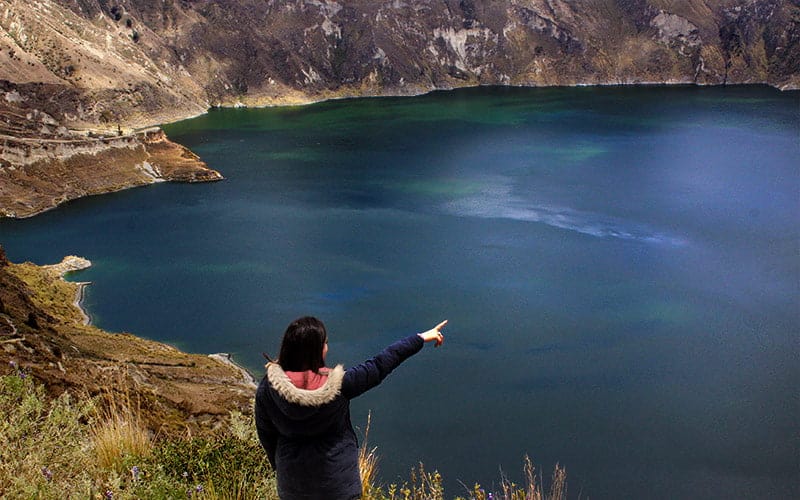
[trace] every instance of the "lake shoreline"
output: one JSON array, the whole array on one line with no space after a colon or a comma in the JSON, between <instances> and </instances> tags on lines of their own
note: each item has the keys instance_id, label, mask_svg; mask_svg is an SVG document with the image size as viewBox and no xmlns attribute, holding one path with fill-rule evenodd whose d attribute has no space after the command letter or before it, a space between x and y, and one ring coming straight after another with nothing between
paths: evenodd
<instances>
[{"instance_id":1,"label":"lake shoreline","mask_svg":"<svg viewBox=\"0 0 800 500\"><path fill-rule=\"evenodd\" d=\"M349 100L414 97L422 97L433 93L485 88L508 89L558 89L595 88L687 88L691 87L702 88L768 87L783 93L800 92L800 88L789 86L782 87L765 82L739 83L728 84L724 83L700 83L688 81L670 81L666 82L652 81L648 82L618 83L614 82L600 83L578 83L563 85L485 84L451 87L437 87L409 93L397 92L391 92L376 94L352 94L324 96L317 99L302 100L298 99L282 101L278 99L273 102L259 105L259 98L254 98L251 104L240 102L229 104L218 103L210 106L205 113L197 113L180 119L159 124L159 128L183 121L192 119L207 115L211 110L238 109L259 109L309 106L322 103Z\"/></svg>"},{"instance_id":2,"label":"lake shoreline","mask_svg":"<svg viewBox=\"0 0 800 500\"><path fill-rule=\"evenodd\" d=\"M93 324L92 317L85 304L86 288L93 283L89 281L74 282L65 280L65 276L70 273L85 270L92 266L91 261L82 257L72 256L67 256L58 264L42 266L50 272L55 274L62 280L75 286L75 298L73 305L78 311L82 318L82 324L85 326L98 326ZM253 374L245 367L238 364L230 353L214 353L205 355L212 359L228 366L239 372L246 383L250 384L254 387L257 386L257 381ZM164 344L183 353L184 351L176 347L166 343ZM144 339L146 338L134 335L132 336L138 339ZM155 342L164 343L159 341L153 341Z\"/></svg>"},{"instance_id":3,"label":"lake shoreline","mask_svg":"<svg viewBox=\"0 0 800 500\"><path fill-rule=\"evenodd\" d=\"M310 99L302 99L289 95L285 99L275 98L265 103L257 96L242 102L220 103L209 106L203 113L192 113L186 116L156 125L135 129L127 136L105 138L101 141L128 141L140 135L154 135L158 140L149 143L157 157L154 161L149 156L136 159L142 162L133 166L128 174L120 173L121 177L112 185L104 185L92 190L70 193L52 193L46 196L37 192L35 200L15 201L15 208L0 206L0 218L27 219L45 213L73 200L146 186L158 181L181 182L212 182L222 180L224 174L210 167L196 154L181 144L172 142L163 130L165 126L204 116L215 110L244 108L249 109L259 109L309 106L326 102L378 98L422 97L433 93L482 88L520 89L623 88L668 88L693 87L700 88L767 87L783 92L800 92L799 88L781 87L765 82L725 84L713 83L708 84L685 81L654 82L635 82L577 83L566 85L470 85L454 87L442 87L422 89L418 92L388 92L372 94L342 93L338 96L336 92ZM116 146L95 154L105 155L110 163L130 163L127 152L116 151ZM72 151L59 156L48 153L47 162L67 162L72 156L83 157ZM154 177L152 169L148 170L149 162L158 165ZM21 192L16 198L25 199ZM43 192L53 191L48 186Z\"/></svg>"}]
</instances>

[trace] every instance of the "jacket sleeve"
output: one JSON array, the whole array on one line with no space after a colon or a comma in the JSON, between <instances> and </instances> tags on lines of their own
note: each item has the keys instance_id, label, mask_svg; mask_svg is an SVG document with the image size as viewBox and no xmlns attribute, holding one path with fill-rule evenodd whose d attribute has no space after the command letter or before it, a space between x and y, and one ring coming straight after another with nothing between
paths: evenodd
<instances>
[{"instance_id":1,"label":"jacket sleeve","mask_svg":"<svg viewBox=\"0 0 800 500\"><path fill-rule=\"evenodd\" d=\"M398 341L389 346L374 357L356 366L346 369L342 385L342 395L348 399L353 399L379 384L398 366L405 360L422 349L424 342L419 335L415 334Z\"/></svg>"},{"instance_id":2,"label":"jacket sleeve","mask_svg":"<svg viewBox=\"0 0 800 500\"><path fill-rule=\"evenodd\" d=\"M266 377L259 387L256 394L254 412L257 434L260 442L266 453L273 470L275 469L275 457L278 435L277 430L269 417L266 407L264 399L268 397L267 391L265 386L266 382Z\"/></svg>"}]
</instances>

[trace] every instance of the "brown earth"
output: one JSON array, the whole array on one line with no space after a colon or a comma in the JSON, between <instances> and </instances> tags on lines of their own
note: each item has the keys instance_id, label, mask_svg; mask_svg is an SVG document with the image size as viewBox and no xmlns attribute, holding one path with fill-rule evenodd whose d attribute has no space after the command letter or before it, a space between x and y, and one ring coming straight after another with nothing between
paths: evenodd
<instances>
[{"instance_id":1,"label":"brown earth","mask_svg":"<svg viewBox=\"0 0 800 500\"><path fill-rule=\"evenodd\" d=\"M250 413L255 387L252 379L232 364L217 357L182 352L168 345L122 333L108 333L86 323L84 315L75 302L82 285L62 280L63 273L80 268L89 261L70 256L57 266L38 266L29 263L15 264L9 262L0 246L0 373L13 372L12 365L43 382L49 393L56 395L66 391L126 399L138 404L146 424L155 431L170 433L211 431L224 423L233 409Z\"/></svg>"},{"instance_id":2,"label":"brown earth","mask_svg":"<svg viewBox=\"0 0 800 500\"><path fill-rule=\"evenodd\" d=\"M0 0L0 212L0 216L28 216L78 196L106 192L154 181L145 163L155 165L151 151L167 147L163 138L156 149L133 131L205 113L210 106L261 105L300 103L345 96L418 94L429 90L479 85L555 85L669 83L716 84L763 83L787 90L800 87L800 4L784 0L411 0L384 2L369 0L241 0L220 2L211 0ZM198 159L182 152L163 156L157 170L165 180L204 180L220 178ZM180 158L180 174L168 174L175 158Z\"/></svg>"},{"instance_id":3,"label":"brown earth","mask_svg":"<svg viewBox=\"0 0 800 500\"><path fill-rule=\"evenodd\" d=\"M20 218L34 215L66 201L89 195L99 194L162 181L201 182L223 179L219 173L210 169L193 153L184 147L169 141L161 130L156 128L149 131L111 138L55 139L6 138L4 145L6 158L9 163L0 167L0 215Z\"/></svg>"}]
</instances>

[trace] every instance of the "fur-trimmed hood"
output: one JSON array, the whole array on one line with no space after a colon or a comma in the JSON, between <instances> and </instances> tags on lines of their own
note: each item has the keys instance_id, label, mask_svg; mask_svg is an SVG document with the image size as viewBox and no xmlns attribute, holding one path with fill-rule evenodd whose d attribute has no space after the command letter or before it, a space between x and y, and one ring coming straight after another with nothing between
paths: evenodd
<instances>
[{"instance_id":1,"label":"fur-trimmed hood","mask_svg":"<svg viewBox=\"0 0 800 500\"><path fill-rule=\"evenodd\" d=\"M331 402L341 394L341 389L345 371L342 365L338 365L328 371L326 382L319 389L310 390L299 388L294 385L289 377L279 365L271 362L266 365L267 379L276 393L289 403L295 404L306 407L318 407Z\"/></svg>"}]
</instances>

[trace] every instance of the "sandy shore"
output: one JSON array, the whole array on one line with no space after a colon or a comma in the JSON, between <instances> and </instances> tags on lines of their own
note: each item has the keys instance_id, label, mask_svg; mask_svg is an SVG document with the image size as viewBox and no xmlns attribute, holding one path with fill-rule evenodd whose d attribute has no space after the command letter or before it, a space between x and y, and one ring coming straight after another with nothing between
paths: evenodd
<instances>
[{"instance_id":1,"label":"sandy shore","mask_svg":"<svg viewBox=\"0 0 800 500\"><path fill-rule=\"evenodd\" d=\"M75 302L74 303L75 307L79 310L83 318L83 325L92 325L91 317L83 306L83 303L85 295L85 288L92 283L90 282L74 282L77 286Z\"/></svg>"}]
</instances>

